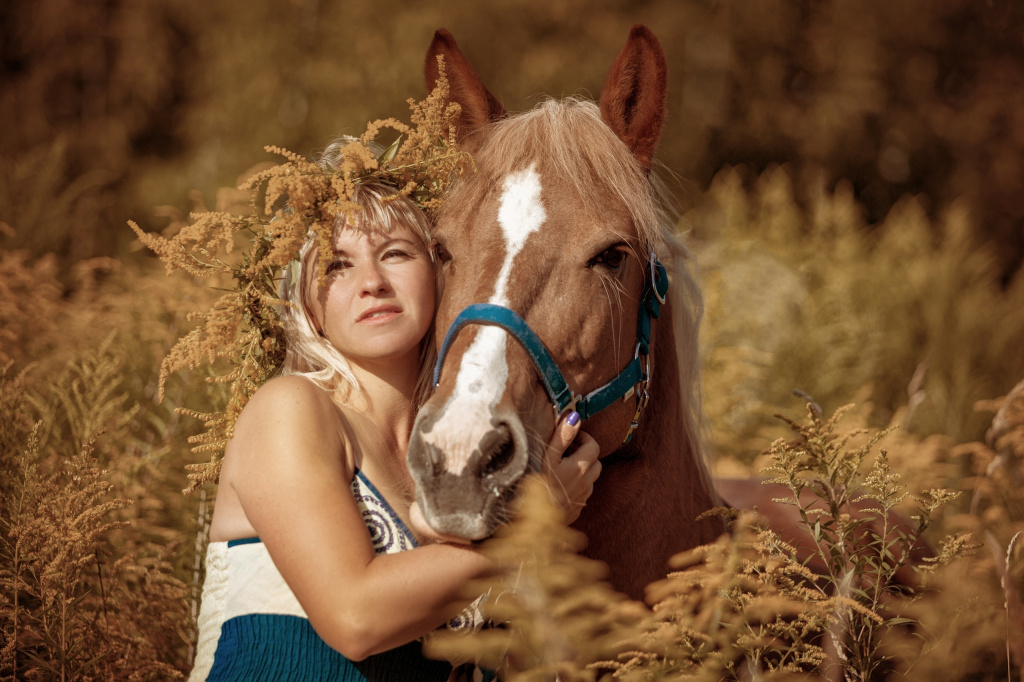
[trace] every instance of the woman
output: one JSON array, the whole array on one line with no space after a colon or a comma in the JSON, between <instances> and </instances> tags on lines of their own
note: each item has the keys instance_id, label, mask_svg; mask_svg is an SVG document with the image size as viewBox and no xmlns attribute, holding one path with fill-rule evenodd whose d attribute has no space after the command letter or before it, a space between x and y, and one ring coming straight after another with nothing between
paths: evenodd
<instances>
[{"instance_id":1,"label":"woman","mask_svg":"<svg viewBox=\"0 0 1024 682\"><path fill-rule=\"evenodd\" d=\"M404 460L416 407L429 378L425 365L435 305L435 272L427 246L428 226L419 208L386 186L360 185L352 199L362 209L341 218L335 226L334 256L320 285L314 244L308 243L285 277L287 356L282 374L261 387L244 408L225 452L211 528L196 663L191 679L446 679L451 666L422 658L417 639L443 624L462 583L488 569L486 560L469 546L436 541L428 527L414 525L413 488ZM545 468L570 520L576 518L600 471L596 442L581 433L577 452L563 460L561 456L578 432L578 414L559 423L548 447ZM336 168L340 159L327 156L325 167Z\"/></svg>"}]
</instances>

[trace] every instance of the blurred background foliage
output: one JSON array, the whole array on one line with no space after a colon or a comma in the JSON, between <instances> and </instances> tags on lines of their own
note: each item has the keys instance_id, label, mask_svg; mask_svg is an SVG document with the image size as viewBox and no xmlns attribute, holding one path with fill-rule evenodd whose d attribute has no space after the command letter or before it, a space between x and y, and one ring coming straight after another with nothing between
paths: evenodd
<instances>
[{"instance_id":1,"label":"blurred background foliage","mask_svg":"<svg viewBox=\"0 0 1024 682\"><path fill-rule=\"evenodd\" d=\"M74 259L112 254L132 240L122 226L126 215L146 218L155 204L185 205L186 191L197 188L207 197L265 156L261 145L274 143L306 154L340 133L360 131L363 121L404 111L404 99L424 95L421 68L424 50L437 26L451 29L494 92L514 111L529 106L538 94L598 94L608 65L634 22L648 23L661 38L670 62L670 117L659 158L686 180L686 195L692 200L724 166L742 165L755 176L773 164L783 164L796 179L812 173L827 185L847 180L870 225L880 221L905 194L918 195L928 215L935 215L958 197L970 203L977 241L997 244L995 268L1006 278L1016 269L1024 252L1024 204L1016 200L1024 175L1024 7L1012 0L906 0L867 4L853 0L636 1L512 0L508 2L346 3L321 0L253 0L244 4L187 0L110 0L76 4L63 0L10 0L0 12L0 99L2 172L0 217L17 230L7 245ZM809 200L798 181L797 202Z\"/></svg>"},{"instance_id":2,"label":"blurred background foliage","mask_svg":"<svg viewBox=\"0 0 1024 682\"><path fill-rule=\"evenodd\" d=\"M758 455L780 431L770 415L798 404L790 391L805 390L829 412L855 399L865 425L903 424L911 473L967 488L978 465L953 446L981 439L992 414L974 409L979 400L1003 396L1024 373L1024 203L1017 198L1024 183L1024 5L1014 0L893 0L882 4L847 0L510 0L501 3L304 0L88 0L7 0L0 9L0 364L9 367L2 383L18 412L2 415L1 541L18 536L9 508L34 479L9 474L21 461L53 473L89 442L116 495L136 504L103 512L134 527L106 530L95 573L84 574L74 589L105 596L103 562L127 564L164 586L161 600L188 593L175 631L162 622L126 619L120 637L154 659L134 661L143 678L161 662L185 669L202 545L193 541L209 513L205 500L181 497L185 463L197 461L184 440L200 426L173 412L181 404L201 411L216 400L215 388L180 376L161 405L154 400L159 359L190 324L185 314L208 307L213 291L184 277L164 278L162 267L138 246L125 221L135 219L148 231L174 232L190 210L235 205L231 188L247 169L268 161L267 143L308 154L375 118L406 115L405 99L425 95L421 64L434 29L448 27L489 86L512 112L530 107L542 94L598 96L608 66L634 23L647 23L662 41L670 63L669 111L659 157L684 214L681 224L700 262L708 306L704 332L706 401L722 471L750 473ZM0 574L0 612L19 591L18 578ZM1 618L7 638L0 657L0 679L11 671L9 623ZM1000 543L1022 518L1013 510L1001 515ZM28 637L37 656L53 649Z\"/></svg>"}]
</instances>

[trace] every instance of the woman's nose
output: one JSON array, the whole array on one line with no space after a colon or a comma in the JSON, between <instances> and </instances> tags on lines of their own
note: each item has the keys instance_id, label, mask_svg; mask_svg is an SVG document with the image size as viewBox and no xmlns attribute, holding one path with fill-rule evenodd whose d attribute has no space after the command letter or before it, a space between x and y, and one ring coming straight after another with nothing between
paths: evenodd
<instances>
[{"instance_id":1,"label":"woman's nose","mask_svg":"<svg viewBox=\"0 0 1024 682\"><path fill-rule=\"evenodd\" d=\"M361 276L361 283L362 293L368 295L374 295L385 291L389 288L389 284L385 274L377 262L366 263L362 269Z\"/></svg>"}]
</instances>

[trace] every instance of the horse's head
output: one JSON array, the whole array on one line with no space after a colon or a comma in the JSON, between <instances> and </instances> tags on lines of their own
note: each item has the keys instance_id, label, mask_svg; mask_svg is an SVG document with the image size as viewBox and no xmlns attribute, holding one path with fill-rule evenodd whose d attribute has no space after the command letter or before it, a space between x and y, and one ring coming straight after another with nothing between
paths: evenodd
<instances>
[{"instance_id":1,"label":"horse's head","mask_svg":"<svg viewBox=\"0 0 1024 682\"><path fill-rule=\"evenodd\" d=\"M656 38L645 27L635 27L608 75L598 106L578 100L547 101L527 113L508 118L500 102L489 93L447 32L438 31L426 58L428 87L437 79L437 55L444 55L452 96L462 107L458 133L462 144L473 156L478 170L462 177L446 202L436 228L436 254L445 267L446 283L437 317L437 328L442 336L467 306L484 303L514 311L537 336L574 392L583 395L613 380L637 355L637 329L645 284L652 276L651 254L661 245L659 227L662 217L647 178L665 114L666 62ZM417 415L407 458L424 516L437 531L472 539L485 538L506 516L505 508L519 479L532 467L537 467L559 411L522 339L487 321L473 320L443 345L436 392ZM586 427L607 454L619 448L637 411L635 397L621 394Z\"/></svg>"}]
</instances>

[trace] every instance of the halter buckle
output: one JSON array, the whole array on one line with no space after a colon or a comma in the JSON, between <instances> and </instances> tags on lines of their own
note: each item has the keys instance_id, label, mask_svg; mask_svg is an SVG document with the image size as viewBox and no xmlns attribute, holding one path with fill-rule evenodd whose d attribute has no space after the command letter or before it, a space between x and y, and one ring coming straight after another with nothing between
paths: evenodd
<instances>
[{"instance_id":1,"label":"halter buckle","mask_svg":"<svg viewBox=\"0 0 1024 682\"><path fill-rule=\"evenodd\" d=\"M552 405L555 415L555 419L556 425L561 419L561 418L569 412L576 410L577 404L583 399L582 395L570 390L570 400L566 407L559 410L558 405L554 403Z\"/></svg>"},{"instance_id":2,"label":"halter buckle","mask_svg":"<svg viewBox=\"0 0 1024 682\"><path fill-rule=\"evenodd\" d=\"M639 420L642 413L648 404L650 399L650 395L647 389L649 384L651 375L650 368L650 358L648 354L640 354L640 347L638 343L635 357L640 358L642 363L641 372L641 378L634 388L636 397L636 409L625 437L623 443L628 443L639 426Z\"/></svg>"}]
</instances>

